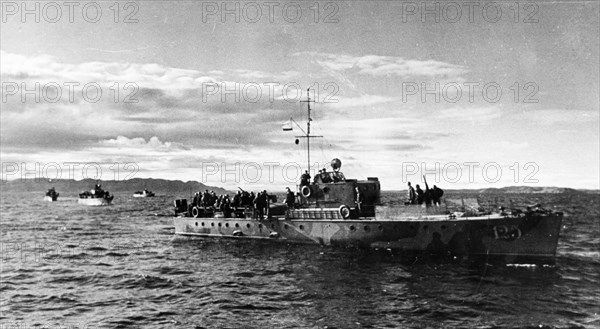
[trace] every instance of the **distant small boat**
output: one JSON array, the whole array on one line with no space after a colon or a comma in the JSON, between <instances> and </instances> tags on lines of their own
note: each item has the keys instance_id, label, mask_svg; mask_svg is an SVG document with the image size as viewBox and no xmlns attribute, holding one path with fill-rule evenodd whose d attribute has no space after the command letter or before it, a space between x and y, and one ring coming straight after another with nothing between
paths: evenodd
<instances>
[{"instance_id":1,"label":"distant small boat","mask_svg":"<svg viewBox=\"0 0 600 329\"><path fill-rule=\"evenodd\" d=\"M142 190L144 191L136 191L133 195L133 197L140 198L150 197L154 197L155 195L153 192L149 191L146 189Z\"/></svg>"},{"instance_id":2,"label":"distant small boat","mask_svg":"<svg viewBox=\"0 0 600 329\"><path fill-rule=\"evenodd\" d=\"M78 203L81 204L93 206L110 205L114 197L107 191L102 190L101 185L96 184L93 190L81 192L79 195Z\"/></svg>"},{"instance_id":3,"label":"distant small boat","mask_svg":"<svg viewBox=\"0 0 600 329\"><path fill-rule=\"evenodd\" d=\"M44 201L51 202L56 202L59 195L60 194L55 191L54 187L52 188L50 188L46 193L45 198L44 196Z\"/></svg>"}]
</instances>

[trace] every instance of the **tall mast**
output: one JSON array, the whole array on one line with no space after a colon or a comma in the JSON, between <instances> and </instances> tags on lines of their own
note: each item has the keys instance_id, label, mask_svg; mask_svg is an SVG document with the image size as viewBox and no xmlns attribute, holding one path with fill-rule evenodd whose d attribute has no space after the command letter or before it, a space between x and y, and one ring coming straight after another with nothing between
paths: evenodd
<instances>
[{"instance_id":1,"label":"tall mast","mask_svg":"<svg viewBox=\"0 0 600 329\"><path fill-rule=\"evenodd\" d=\"M307 121L307 128L306 135L304 136L296 136L299 137L303 137L307 139L307 169L310 173L310 140L311 138L315 138L324 137L322 136L311 136L310 133L310 127L312 119L311 116L311 110L310 103L315 101L311 101L310 96L310 88L308 88L307 91L307 100L301 101L299 102L306 102L307 104L307 114L308 112Z\"/></svg>"},{"instance_id":2,"label":"tall mast","mask_svg":"<svg viewBox=\"0 0 600 329\"><path fill-rule=\"evenodd\" d=\"M308 114L307 119L307 157L308 159L307 164L307 168L311 169L310 168L310 131L311 115L310 117L311 112L310 101L311 103L310 96L310 88L308 88L307 91L307 110Z\"/></svg>"}]
</instances>

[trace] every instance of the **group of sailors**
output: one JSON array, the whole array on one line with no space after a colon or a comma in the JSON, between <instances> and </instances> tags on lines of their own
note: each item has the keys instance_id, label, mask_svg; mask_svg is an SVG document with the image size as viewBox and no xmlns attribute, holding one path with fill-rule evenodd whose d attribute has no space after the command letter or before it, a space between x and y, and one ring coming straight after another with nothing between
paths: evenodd
<instances>
[{"instance_id":1,"label":"group of sailors","mask_svg":"<svg viewBox=\"0 0 600 329\"><path fill-rule=\"evenodd\" d=\"M217 195L214 191L195 192L190 209L197 206L206 210L210 209L214 211L222 211L227 218L237 208L251 208L254 212L255 216L262 219L268 215L269 204L276 201L276 196L268 194L266 190L260 191L256 193L252 192L248 192L241 189L231 198L228 194ZM288 209L294 209L296 205L296 200L297 194L287 187L285 203Z\"/></svg>"},{"instance_id":2,"label":"group of sailors","mask_svg":"<svg viewBox=\"0 0 600 329\"><path fill-rule=\"evenodd\" d=\"M106 198L110 197L110 195L109 191L105 191L101 188L101 184L95 184L94 191L93 189L92 195L93 193L95 197L102 197Z\"/></svg>"},{"instance_id":3,"label":"group of sailors","mask_svg":"<svg viewBox=\"0 0 600 329\"><path fill-rule=\"evenodd\" d=\"M408 192L406 204L416 204L420 205L425 204L427 207L432 205L439 206L441 203L441 199L443 195L443 190L435 185L430 189L424 176L425 190L422 190L418 184L417 184L414 189L408 181Z\"/></svg>"},{"instance_id":4,"label":"group of sailors","mask_svg":"<svg viewBox=\"0 0 600 329\"><path fill-rule=\"evenodd\" d=\"M58 196L58 194L53 186L52 188L51 188L46 192L46 196L53 197Z\"/></svg>"},{"instance_id":5,"label":"group of sailors","mask_svg":"<svg viewBox=\"0 0 600 329\"><path fill-rule=\"evenodd\" d=\"M225 214L229 214L237 208L250 208L256 211L256 213L259 218L263 218L268 212L269 202L271 197L266 190L260 191L256 193L242 190L238 191L232 198L227 194L218 195L213 191L206 190L203 192L195 192L191 207L201 207L205 209L209 209L221 211Z\"/></svg>"},{"instance_id":6,"label":"group of sailors","mask_svg":"<svg viewBox=\"0 0 600 329\"><path fill-rule=\"evenodd\" d=\"M110 194L109 191L105 191L101 188L101 184L95 184L94 188L90 191L85 191L82 193L80 193L80 197L85 198L110 198Z\"/></svg>"},{"instance_id":7,"label":"group of sailors","mask_svg":"<svg viewBox=\"0 0 600 329\"><path fill-rule=\"evenodd\" d=\"M329 172L324 168L319 170L318 174L315 175L313 183L335 183L340 182L345 180L344 176L340 171ZM310 185L310 181L311 177L307 169L304 174L301 175L301 186Z\"/></svg>"}]
</instances>

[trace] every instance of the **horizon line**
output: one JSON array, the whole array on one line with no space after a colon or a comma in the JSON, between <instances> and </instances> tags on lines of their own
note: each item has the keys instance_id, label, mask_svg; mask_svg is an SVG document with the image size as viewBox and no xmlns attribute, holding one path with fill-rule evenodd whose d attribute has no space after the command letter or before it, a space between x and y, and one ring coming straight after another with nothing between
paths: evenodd
<instances>
[{"instance_id":1,"label":"horizon line","mask_svg":"<svg viewBox=\"0 0 600 329\"><path fill-rule=\"evenodd\" d=\"M229 190L228 188L220 186L213 185L195 180L189 180L185 181L178 179L152 178L146 178L137 177L133 178L116 180L108 180L85 178L79 180L75 179L62 179L64 178L55 179L55 181L64 181L81 182L86 180L104 182L126 182L134 180L159 180L171 182L192 183L196 183L204 185L208 187L219 188L225 190ZM596 188L567 187L563 186L554 186L550 185L542 186L520 185L503 185L505 186L491 187L467 188L444 188L444 190L451 191L467 190L474 191L486 189L520 188L556 188L577 190L586 191L595 191L600 192L600 187ZM47 181L47 178L17 178L13 179L4 179L0 180L0 184L4 184L9 182L22 181L26 182L29 181L40 182ZM382 192L404 192L404 189L381 189ZM263 185L260 189L264 189Z\"/></svg>"}]
</instances>

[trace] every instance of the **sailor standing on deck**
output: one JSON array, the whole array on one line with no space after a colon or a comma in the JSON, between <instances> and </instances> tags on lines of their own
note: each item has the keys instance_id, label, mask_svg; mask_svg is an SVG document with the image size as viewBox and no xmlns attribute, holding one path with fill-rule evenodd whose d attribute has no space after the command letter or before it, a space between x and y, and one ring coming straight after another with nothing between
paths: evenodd
<instances>
[{"instance_id":1,"label":"sailor standing on deck","mask_svg":"<svg viewBox=\"0 0 600 329\"><path fill-rule=\"evenodd\" d=\"M194 195L192 203L192 206L198 206L199 204L199 192L196 192Z\"/></svg>"},{"instance_id":2,"label":"sailor standing on deck","mask_svg":"<svg viewBox=\"0 0 600 329\"><path fill-rule=\"evenodd\" d=\"M252 202L254 209L254 214L260 221L262 218L262 211L260 194L262 193L258 192L254 197L252 201Z\"/></svg>"},{"instance_id":3,"label":"sailor standing on deck","mask_svg":"<svg viewBox=\"0 0 600 329\"><path fill-rule=\"evenodd\" d=\"M307 169L304 174L301 175L301 186L309 185L311 177Z\"/></svg>"},{"instance_id":4,"label":"sailor standing on deck","mask_svg":"<svg viewBox=\"0 0 600 329\"><path fill-rule=\"evenodd\" d=\"M414 188L412 187L410 182L408 182L408 199L407 204L415 204L416 202L416 194Z\"/></svg>"},{"instance_id":5,"label":"sailor standing on deck","mask_svg":"<svg viewBox=\"0 0 600 329\"><path fill-rule=\"evenodd\" d=\"M286 187L287 191L286 196L286 200L285 202L287 206L288 211L289 210L294 208L295 200L295 194L293 193L289 187Z\"/></svg>"},{"instance_id":6,"label":"sailor standing on deck","mask_svg":"<svg viewBox=\"0 0 600 329\"><path fill-rule=\"evenodd\" d=\"M218 198L215 192L211 190L210 195L210 207L215 208L217 204Z\"/></svg>"},{"instance_id":7,"label":"sailor standing on deck","mask_svg":"<svg viewBox=\"0 0 600 329\"><path fill-rule=\"evenodd\" d=\"M266 191L262 191L264 192L258 192L253 202L256 211L257 217L260 221L264 219L265 209L267 206L267 200Z\"/></svg>"},{"instance_id":8,"label":"sailor standing on deck","mask_svg":"<svg viewBox=\"0 0 600 329\"><path fill-rule=\"evenodd\" d=\"M253 206L254 204L255 199L256 201L256 197L253 191L248 195L248 205Z\"/></svg>"},{"instance_id":9,"label":"sailor standing on deck","mask_svg":"<svg viewBox=\"0 0 600 329\"><path fill-rule=\"evenodd\" d=\"M241 202L241 191L237 191L233 198L232 206L235 208L239 207Z\"/></svg>"},{"instance_id":10,"label":"sailor standing on deck","mask_svg":"<svg viewBox=\"0 0 600 329\"><path fill-rule=\"evenodd\" d=\"M443 190L434 185L432 191L432 200L434 205L439 206L441 203L441 198L443 195Z\"/></svg>"},{"instance_id":11,"label":"sailor standing on deck","mask_svg":"<svg viewBox=\"0 0 600 329\"><path fill-rule=\"evenodd\" d=\"M420 187L418 183L415 187L416 187L416 190L417 204L421 205L423 204L424 196L424 192Z\"/></svg>"},{"instance_id":12,"label":"sailor standing on deck","mask_svg":"<svg viewBox=\"0 0 600 329\"><path fill-rule=\"evenodd\" d=\"M240 199L240 206L243 207L247 207L245 206L251 205L253 200L250 199L250 194L246 191L242 191Z\"/></svg>"},{"instance_id":13,"label":"sailor standing on deck","mask_svg":"<svg viewBox=\"0 0 600 329\"><path fill-rule=\"evenodd\" d=\"M321 181L324 183L331 183L333 181L326 169L327 168L323 168L321 172Z\"/></svg>"},{"instance_id":14,"label":"sailor standing on deck","mask_svg":"<svg viewBox=\"0 0 600 329\"><path fill-rule=\"evenodd\" d=\"M202 195L202 206L206 207L205 208L209 207L210 203L211 196L210 195L208 191L209 190L205 190L205 191Z\"/></svg>"}]
</instances>

